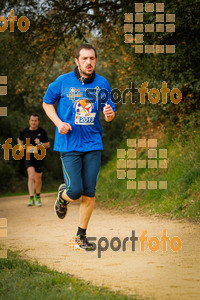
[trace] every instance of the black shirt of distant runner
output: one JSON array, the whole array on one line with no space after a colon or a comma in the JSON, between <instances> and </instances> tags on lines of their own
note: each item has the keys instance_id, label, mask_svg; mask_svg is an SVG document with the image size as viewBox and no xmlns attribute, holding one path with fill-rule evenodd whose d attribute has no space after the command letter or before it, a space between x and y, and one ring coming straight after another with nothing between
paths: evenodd
<instances>
[{"instance_id":1,"label":"black shirt of distant runner","mask_svg":"<svg viewBox=\"0 0 200 300\"><path fill-rule=\"evenodd\" d=\"M40 197L40 195L42 184L42 177L43 165L44 159L38 160L34 155L34 149L30 149L30 159L26 159L26 155L24 155L25 167L26 165L28 176L28 187L30 198L28 204L28 206L34 206L36 201L36 206L40 206L42 205ZM30 144L34 147L40 144L42 144L45 148L49 148L51 146L50 145L46 131L42 128L38 127L39 123L39 116L36 114L32 114L29 120L29 124L30 126L24 129L20 134L18 140L18 144L26 144L27 138L31 139L30 140ZM41 150L38 150L38 154L41 154Z\"/></svg>"}]
</instances>

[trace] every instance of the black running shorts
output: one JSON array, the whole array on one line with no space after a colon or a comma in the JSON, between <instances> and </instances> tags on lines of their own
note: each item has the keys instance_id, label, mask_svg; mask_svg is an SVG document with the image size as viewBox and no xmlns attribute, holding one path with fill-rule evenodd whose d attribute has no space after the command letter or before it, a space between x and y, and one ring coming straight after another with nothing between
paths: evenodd
<instances>
[{"instance_id":1,"label":"black running shorts","mask_svg":"<svg viewBox=\"0 0 200 300\"><path fill-rule=\"evenodd\" d=\"M43 161L45 160L37 160L35 157L31 157L30 160L25 160L25 164L26 168L30 167L34 167L35 168L35 172L40 173L43 171Z\"/></svg>"}]
</instances>

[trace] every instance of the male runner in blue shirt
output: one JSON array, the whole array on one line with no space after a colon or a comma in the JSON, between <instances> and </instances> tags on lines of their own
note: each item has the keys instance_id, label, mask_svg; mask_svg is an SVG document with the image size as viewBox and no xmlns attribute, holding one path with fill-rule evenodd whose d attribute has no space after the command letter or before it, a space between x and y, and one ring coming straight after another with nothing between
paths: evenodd
<instances>
[{"instance_id":1,"label":"male runner in blue shirt","mask_svg":"<svg viewBox=\"0 0 200 300\"><path fill-rule=\"evenodd\" d=\"M47 115L52 121L56 127L54 150L60 151L65 184L60 185L58 192L58 196L55 203L55 211L58 217L62 219L66 216L67 210L67 206L70 202L74 202L82 198L79 213L79 224L77 233L77 237L81 240L76 246L86 250L93 250L93 246L87 240L86 235L86 231L95 203L95 192L96 184L101 162L101 150L103 150L102 139L102 129L99 118L100 111L103 111L105 120L109 122L113 120L115 116L115 106L110 86L107 80L94 72L97 60L96 50L92 45L84 44L77 49L75 61L77 66L74 71L60 76L52 83L49 85L43 100L43 107ZM57 112L55 111L54 104L58 101Z\"/></svg>"}]
</instances>

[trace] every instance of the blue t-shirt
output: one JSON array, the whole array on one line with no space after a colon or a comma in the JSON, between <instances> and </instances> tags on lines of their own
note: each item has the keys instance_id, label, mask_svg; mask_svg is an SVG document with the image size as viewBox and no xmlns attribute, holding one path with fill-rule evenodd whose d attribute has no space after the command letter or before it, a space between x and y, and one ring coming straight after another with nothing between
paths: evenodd
<instances>
[{"instance_id":1,"label":"blue t-shirt","mask_svg":"<svg viewBox=\"0 0 200 300\"><path fill-rule=\"evenodd\" d=\"M103 77L96 74L94 80L90 83L83 83L75 76L74 71L60 76L53 82L49 85L45 95L44 96L43 101L48 104L53 104L58 100L57 111L58 117L64 122L69 123L73 129L64 135L59 133L57 127L56 130L54 147L54 151L67 152L75 151L84 152L95 150L103 150L102 138L101 137L103 130L99 118L100 112L106 104L110 104L114 111L115 111L114 101L110 86L107 80Z\"/></svg>"}]
</instances>

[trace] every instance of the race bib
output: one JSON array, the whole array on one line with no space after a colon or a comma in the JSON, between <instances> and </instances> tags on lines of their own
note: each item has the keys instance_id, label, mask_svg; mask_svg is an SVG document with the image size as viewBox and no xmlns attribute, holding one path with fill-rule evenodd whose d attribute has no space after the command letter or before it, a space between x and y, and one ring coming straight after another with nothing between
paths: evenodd
<instances>
[{"instance_id":1,"label":"race bib","mask_svg":"<svg viewBox=\"0 0 200 300\"><path fill-rule=\"evenodd\" d=\"M94 119L96 115L96 113L92 113L93 105L89 100L85 99L80 99L82 100L77 101L75 107L75 124L78 125L94 125Z\"/></svg>"},{"instance_id":2,"label":"race bib","mask_svg":"<svg viewBox=\"0 0 200 300\"><path fill-rule=\"evenodd\" d=\"M75 118L75 124L78 125L94 125L94 120L96 113L76 113Z\"/></svg>"}]
</instances>

